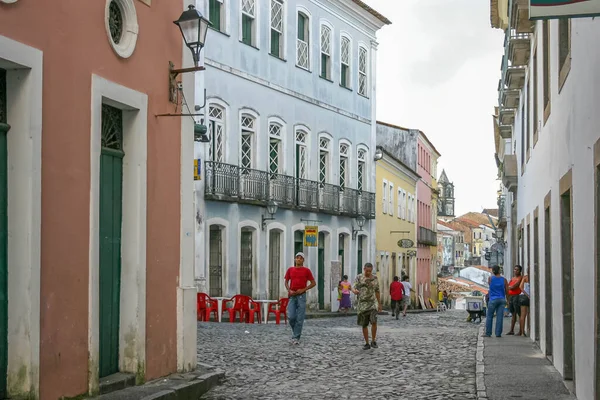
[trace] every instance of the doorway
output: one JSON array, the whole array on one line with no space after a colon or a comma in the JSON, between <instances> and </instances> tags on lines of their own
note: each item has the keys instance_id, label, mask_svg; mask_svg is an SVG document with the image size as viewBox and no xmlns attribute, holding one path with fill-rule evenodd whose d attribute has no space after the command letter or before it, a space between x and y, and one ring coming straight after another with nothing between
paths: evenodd
<instances>
[{"instance_id":1,"label":"doorway","mask_svg":"<svg viewBox=\"0 0 600 400\"><path fill-rule=\"evenodd\" d=\"M318 237L318 280L317 284L319 309L325 309L325 232L319 232Z\"/></svg>"},{"instance_id":2,"label":"doorway","mask_svg":"<svg viewBox=\"0 0 600 400\"><path fill-rule=\"evenodd\" d=\"M8 155L8 151L7 134L10 128L7 119L7 98L6 71L0 68L0 398L7 398L7 392L8 341L8 165L7 161Z\"/></svg>"},{"instance_id":3,"label":"doorway","mask_svg":"<svg viewBox=\"0 0 600 400\"><path fill-rule=\"evenodd\" d=\"M240 294L252 297L253 287L253 232L250 230L241 230L240 251Z\"/></svg>"},{"instance_id":4,"label":"doorway","mask_svg":"<svg viewBox=\"0 0 600 400\"><path fill-rule=\"evenodd\" d=\"M280 296L279 288L280 288L281 253L281 231L275 230L271 230L269 236L269 299L274 300L278 300Z\"/></svg>"},{"instance_id":5,"label":"doorway","mask_svg":"<svg viewBox=\"0 0 600 400\"><path fill-rule=\"evenodd\" d=\"M552 274L551 249L552 249L551 236L551 208L548 200L548 205L544 210L545 218L544 245L545 245L545 340L546 356L552 357L553 353L553 318L552 314L553 310ZM547 198L550 199L550 193Z\"/></svg>"},{"instance_id":6,"label":"doorway","mask_svg":"<svg viewBox=\"0 0 600 400\"><path fill-rule=\"evenodd\" d=\"M100 352L99 367L100 378L119 372L119 338L120 310L121 266L122 206L123 160L124 156L123 145L123 111L103 103L102 108L102 131L100 163L100 198L99 231L100 235L99 252L99 290L100 326L99 348Z\"/></svg>"},{"instance_id":7,"label":"doorway","mask_svg":"<svg viewBox=\"0 0 600 400\"><path fill-rule=\"evenodd\" d=\"M222 229L217 225L210 225L209 242L209 295L212 297L223 297L223 260Z\"/></svg>"},{"instance_id":8,"label":"doorway","mask_svg":"<svg viewBox=\"0 0 600 400\"><path fill-rule=\"evenodd\" d=\"M357 247L357 274L362 274L363 268L363 241L365 237L366 236L360 235L362 236L358 236Z\"/></svg>"},{"instance_id":9,"label":"doorway","mask_svg":"<svg viewBox=\"0 0 600 400\"><path fill-rule=\"evenodd\" d=\"M338 258L340 262L341 270L341 277L343 277L345 273L345 236L342 234L340 234L339 237Z\"/></svg>"},{"instance_id":10,"label":"doorway","mask_svg":"<svg viewBox=\"0 0 600 400\"><path fill-rule=\"evenodd\" d=\"M539 219L537 215L537 208L536 210L536 214L534 218L534 261L534 276L533 289L534 305L535 315L534 319L535 341L539 343L540 337L540 282L539 273L540 275L539 266Z\"/></svg>"},{"instance_id":11,"label":"doorway","mask_svg":"<svg viewBox=\"0 0 600 400\"><path fill-rule=\"evenodd\" d=\"M572 234L571 189L567 189L560 197L561 253L562 285L563 325L564 334L563 339L564 363L563 370L564 380L575 380L575 365L574 342L574 299L572 249Z\"/></svg>"},{"instance_id":12,"label":"doorway","mask_svg":"<svg viewBox=\"0 0 600 400\"><path fill-rule=\"evenodd\" d=\"M294 232L294 260L293 265L295 265L295 255L299 252L303 252L304 250L304 231L300 230L298 230Z\"/></svg>"}]
</instances>

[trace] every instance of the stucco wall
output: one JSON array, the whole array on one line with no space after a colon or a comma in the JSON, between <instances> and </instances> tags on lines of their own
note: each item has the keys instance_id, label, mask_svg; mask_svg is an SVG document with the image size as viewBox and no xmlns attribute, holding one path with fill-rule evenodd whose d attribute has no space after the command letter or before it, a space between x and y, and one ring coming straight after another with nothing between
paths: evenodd
<instances>
[{"instance_id":1,"label":"stucco wall","mask_svg":"<svg viewBox=\"0 0 600 400\"><path fill-rule=\"evenodd\" d=\"M596 281L594 240L595 234L592 216L597 215L594 209L594 145L599 137L600 115L597 111L600 89L600 78L597 73L600 51L593 38L600 36L600 23L596 20L587 18L571 20L571 69L560 94L558 87L558 49L557 20L550 21L551 113L547 122L543 123L542 92L542 82L538 81L540 134L522 175L519 164L519 179L517 224L531 215L532 231L531 248L527 249L533 260L533 211L539 206L540 286L539 294L542 306L540 318L540 341L542 350L546 352L546 341L544 304L550 297L544 286L546 265L544 232L546 228L544 213L544 197L551 192L551 236L553 359L554 366L563 374L564 369L563 338L564 334L562 292L561 254L563 246L561 242L559 195L559 181L568 171L572 170L572 216L574 303L576 393L580 400L594 399L595 364L594 353L596 346L594 321L596 320L595 305ZM538 37L538 76L543 76L541 32ZM521 134L520 115L517 115L514 133ZM517 140L517 153L520 165L521 140ZM542 24L538 22L537 27L539 32Z\"/></svg>"},{"instance_id":2,"label":"stucco wall","mask_svg":"<svg viewBox=\"0 0 600 400\"><path fill-rule=\"evenodd\" d=\"M173 108L168 102L168 60L174 61L179 67L182 57L181 35L172 22L182 13L183 1L154 2L151 8L135 0L139 29L139 35L136 50L128 60L118 58L109 44L104 21L106 2L86 2L67 0L58 8L54 3L20 1L11 5L0 4L0 34L39 48L43 53L43 109L30 112L42 112L43 135L42 163L41 280L40 398L73 397L88 391L88 334L90 183L90 108L92 73L128 87L149 94L147 139L148 143L147 252L147 314L145 378L150 379L176 371L176 291L179 268L180 184L180 118L155 118L154 114L167 112Z\"/></svg>"},{"instance_id":3,"label":"stucco wall","mask_svg":"<svg viewBox=\"0 0 600 400\"><path fill-rule=\"evenodd\" d=\"M400 161L414 171L417 171L417 144L418 130L402 129L378 123L377 124L376 129L377 145L382 147Z\"/></svg>"}]
</instances>

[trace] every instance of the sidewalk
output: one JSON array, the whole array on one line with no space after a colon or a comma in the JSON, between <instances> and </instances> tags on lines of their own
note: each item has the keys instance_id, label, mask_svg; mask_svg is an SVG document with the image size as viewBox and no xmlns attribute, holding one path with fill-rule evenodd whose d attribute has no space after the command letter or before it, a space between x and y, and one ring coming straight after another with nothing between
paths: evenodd
<instances>
[{"instance_id":1,"label":"sidewalk","mask_svg":"<svg viewBox=\"0 0 600 400\"><path fill-rule=\"evenodd\" d=\"M569 392L563 382L561 375L540 351L538 347L528 337L510 336L503 335L500 339L494 336L490 338L484 337L484 326L482 326L479 333L477 351L477 383L478 399L498 400L513 399L517 398L535 400L576 400L576 397Z\"/></svg>"}]
</instances>

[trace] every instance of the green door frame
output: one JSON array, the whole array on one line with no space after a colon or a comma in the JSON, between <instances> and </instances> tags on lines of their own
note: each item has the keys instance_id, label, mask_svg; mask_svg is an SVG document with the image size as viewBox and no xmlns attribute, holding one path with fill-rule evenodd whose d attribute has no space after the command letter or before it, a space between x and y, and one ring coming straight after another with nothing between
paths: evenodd
<instances>
[{"instance_id":1,"label":"green door frame","mask_svg":"<svg viewBox=\"0 0 600 400\"><path fill-rule=\"evenodd\" d=\"M7 134L10 128L7 122L7 100L6 77L6 71L0 68L0 398L7 398L8 344L8 200L8 173L7 158L8 154L7 141Z\"/></svg>"},{"instance_id":2,"label":"green door frame","mask_svg":"<svg viewBox=\"0 0 600 400\"><path fill-rule=\"evenodd\" d=\"M318 295L319 309L324 309L325 305L325 233L319 231L318 242Z\"/></svg>"},{"instance_id":3,"label":"green door frame","mask_svg":"<svg viewBox=\"0 0 600 400\"><path fill-rule=\"evenodd\" d=\"M119 372L120 310L121 264L122 208L123 161L124 156L123 147L123 125L122 110L106 105L102 105L102 148L100 158L100 207L99 230L100 234L99 253L99 305L100 309L99 338L99 374L100 378Z\"/></svg>"}]
</instances>

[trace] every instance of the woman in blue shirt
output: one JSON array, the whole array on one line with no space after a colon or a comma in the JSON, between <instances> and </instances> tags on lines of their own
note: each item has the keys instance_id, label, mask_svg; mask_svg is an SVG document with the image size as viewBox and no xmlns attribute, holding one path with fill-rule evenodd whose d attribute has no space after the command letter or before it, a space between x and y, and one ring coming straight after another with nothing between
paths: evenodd
<instances>
[{"instance_id":1,"label":"woman in blue shirt","mask_svg":"<svg viewBox=\"0 0 600 400\"><path fill-rule=\"evenodd\" d=\"M495 331L496 337L501 337L503 329L504 309L507 302L508 292L508 283L504 277L500 275L500 267L496 265L492 267L493 275L488 279L489 289L489 299L486 316L486 336L491 337L494 314L497 313L496 318L496 327Z\"/></svg>"}]
</instances>

